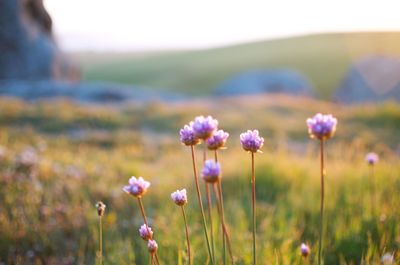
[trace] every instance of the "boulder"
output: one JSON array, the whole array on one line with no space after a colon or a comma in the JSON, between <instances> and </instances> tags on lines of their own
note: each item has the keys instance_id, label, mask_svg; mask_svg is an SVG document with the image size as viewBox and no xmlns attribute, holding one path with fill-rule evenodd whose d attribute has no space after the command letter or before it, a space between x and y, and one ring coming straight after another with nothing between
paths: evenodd
<instances>
[{"instance_id":1,"label":"boulder","mask_svg":"<svg viewBox=\"0 0 400 265\"><path fill-rule=\"evenodd\" d=\"M351 65L343 81L334 94L334 100L343 103L351 103L374 102L389 100L395 100L400 101L400 58L381 56L369 56L360 59Z\"/></svg>"},{"instance_id":2,"label":"boulder","mask_svg":"<svg viewBox=\"0 0 400 265\"><path fill-rule=\"evenodd\" d=\"M276 70L251 70L240 73L224 81L217 87L216 92L219 95L243 95L248 94L271 93L283 93L287 94L309 96L314 95L314 91L310 83L305 76L291 69L280 69Z\"/></svg>"},{"instance_id":3,"label":"boulder","mask_svg":"<svg viewBox=\"0 0 400 265\"><path fill-rule=\"evenodd\" d=\"M52 32L52 21L49 15L44 8L42 0L0 0L0 80L9 79L31 80L52 79L64 79L75 80L79 78L79 72L75 66L60 52L54 40Z\"/></svg>"}]
</instances>

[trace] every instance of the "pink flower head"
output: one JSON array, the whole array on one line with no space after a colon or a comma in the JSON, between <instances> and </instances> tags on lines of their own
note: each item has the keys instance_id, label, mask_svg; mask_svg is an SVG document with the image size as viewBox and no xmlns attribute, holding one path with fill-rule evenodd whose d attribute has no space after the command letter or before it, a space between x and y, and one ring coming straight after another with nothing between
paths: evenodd
<instances>
[{"instance_id":1,"label":"pink flower head","mask_svg":"<svg viewBox=\"0 0 400 265\"><path fill-rule=\"evenodd\" d=\"M206 140L207 138L211 137L213 133L217 130L218 125L218 121L212 117L210 116L205 117L203 116L197 116L194 121L190 123L190 124L194 131L195 136L200 139Z\"/></svg>"},{"instance_id":2,"label":"pink flower head","mask_svg":"<svg viewBox=\"0 0 400 265\"><path fill-rule=\"evenodd\" d=\"M220 177L221 173L221 168L219 163L214 161L215 160L206 160L204 164L204 166L201 172L201 175L204 180L209 183L214 183L218 181Z\"/></svg>"},{"instance_id":3,"label":"pink flower head","mask_svg":"<svg viewBox=\"0 0 400 265\"><path fill-rule=\"evenodd\" d=\"M229 133L225 132L222 130L217 130L219 131L215 131L211 137L206 140L207 146L209 150L216 150L220 148L224 147L228 137L229 137Z\"/></svg>"},{"instance_id":4,"label":"pink flower head","mask_svg":"<svg viewBox=\"0 0 400 265\"><path fill-rule=\"evenodd\" d=\"M241 134L240 137L240 141L243 149L246 151L253 152L251 153L259 152L262 147L264 143L264 138L260 137L259 135L259 131L257 130L252 130L254 131L249 130L246 132Z\"/></svg>"},{"instance_id":5,"label":"pink flower head","mask_svg":"<svg viewBox=\"0 0 400 265\"><path fill-rule=\"evenodd\" d=\"M153 232L151 228L152 227L149 227L145 224L143 224L139 229L139 234L142 239L147 241L148 240L152 238L153 236Z\"/></svg>"},{"instance_id":6,"label":"pink flower head","mask_svg":"<svg viewBox=\"0 0 400 265\"><path fill-rule=\"evenodd\" d=\"M310 247L307 244L303 243L302 243L300 248L301 254L304 257L308 257L311 251Z\"/></svg>"},{"instance_id":7,"label":"pink flower head","mask_svg":"<svg viewBox=\"0 0 400 265\"><path fill-rule=\"evenodd\" d=\"M132 176L129 180L129 185L124 186L123 189L125 192L139 198L147 192L147 190L150 186L150 182L146 181L141 177L140 176L137 180L136 177Z\"/></svg>"},{"instance_id":8,"label":"pink flower head","mask_svg":"<svg viewBox=\"0 0 400 265\"><path fill-rule=\"evenodd\" d=\"M366 162L370 165L374 165L375 164L379 161L379 156L375 153L371 152L367 154L365 158Z\"/></svg>"},{"instance_id":9,"label":"pink flower head","mask_svg":"<svg viewBox=\"0 0 400 265\"><path fill-rule=\"evenodd\" d=\"M156 241L151 239L149 240L148 241L148 245L147 243L148 251L153 254L157 251L158 247L158 245Z\"/></svg>"},{"instance_id":10,"label":"pink flower head","mask_svg":"<svg viewBox=\"0 0 400 265\"><path fill-rule=\"evenodd\" d=\"M330 114L328 115L324 115L320 113L318 113L312 118L308 118L306 121L308 128L308 132L311 138L316 138L320 140L326 140L332 137L334 134L336 130L337 123L337 119Z\"/></svg>"},{"instance_id":11,"label":"pink flower head","mask_svg":"<svg viewBox=\"0 0 400 265\"><path fill-rule=\"evenodd\" d=\"M187 202L187 194L186 189L181 189L183 190L178 190L172 193L171 196L172 200L179 206L182 206L186 204Z\"/></svg>"},{"instance_id":12,"label":"pink flower head","mask_svg":"<svg viewBox=\"0 0 400 265\"><path fill-rule=\"evenodd\" d=\"M192 126L186 125L180 130L180 140L184 145L189 146L195 145L199 143L200 141L201 140L197 137L196 137L193 129Z\"/></svg>"}]
</instances>

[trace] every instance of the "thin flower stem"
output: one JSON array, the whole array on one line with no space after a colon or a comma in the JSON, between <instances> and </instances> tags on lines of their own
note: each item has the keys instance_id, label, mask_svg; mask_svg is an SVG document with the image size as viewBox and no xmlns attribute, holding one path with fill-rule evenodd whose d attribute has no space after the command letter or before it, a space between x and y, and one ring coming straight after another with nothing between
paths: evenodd
<instances>
[{"instance_id":1,"label":"thin flower stem","mask_svg":"<svg viewBox=\"0 0 400 265\"><path fill-rule=\"evenodd\" d=\"M225 265L226 263L226 242L225 237L226 237L224 228L223 211L223 201L222 192L220 195L217 191L217 189L216 185L213 185L214 192L216 196L217 200L218 207L217 207L221 222L222 234L222 240L223 264ZM215 150L214 151L215 162L219 163L218 162L218 152L219 151ZM219 180L218 185L221 186L221 181L220 182Z\"/></svg>"},{"instance_id":2,"label":"thin flower stem","mask_svg":"<svg viewBox=\"0 0 400 265\"><path fill-rule=\"evenodd\" d=\"M217 199L218 197L220 207L221 207L219 212L221 215L221 219L223 230L228 248L229 253L232 265L233 263L234 265L234 260L231 243L230 237L225 221L224 214L223 201L221 183L219 180L218 190L218 194Z\"/></svg>"},{"instance_id":3,"label":"thin flower stem","mask_svg":"<svg viewBox=\"0 0 400 265\"><path fill-rule=\"evenodd\" d=\"M191 256L190 243L189 236L189 232L187 222L186 215L185 211L184 206L181 206L183 216L185 227L186 236L187 244L187 248L189 263L189 265L191 265L191 260L192 262Z\"/></svg>"},{"instance_id":4,"label":"thin flower stem","mask_svg":"<svg viewBox=\"0 0 400 265\"><path fill-rule=\"evenodd\" d=\"M371 216L374 217L375 215L375 206L376 200L375 196L374 181L374 165L372 164L370 165L369 166L369 176L370 194L371 212Z\"/></svg>"},{"instance_id":5,"label":"thin flower stem","mask_svg":"<svg viewBox=\"0 0 400 265\"><path fill-rule=\"evenodd\" d=\"M324 184L325 171L324 164L324 139L320 140L320 160L321 168L320 166L321 180L321 195L320 214L320 227L319 240L318 259L318 265L321 265L322 248L323 230L323 222L324 202L324 191L325 193Z\"/></svg>"},{"instance_id":6,"label":"thin flower stem","mask_svg":"<svg viewBox=\"0 0 400 265\"><path fill-rule=\"evenodd\" d=\"M99 253L100 265L102 265L103 253L102 248L103 250L102 242L103 244L102 239L102 216L100 216L99 219Z\"/></svg>"},{"instance_id":7,"label":"thin flower stem","mask_svg":"<svg viewBox=\"0 0 400 265\"><path fill-rule=\"evenodd\" d=\"M215 260L215 248L213 228L212 211L212 203L211 196L208 183L205 183L205 187L206 193L207 203L208 213L210 224L210 233L211 247L213 259Z\"/></svg>"},{"instance_id":8,"label":"thin flower stem","mask_svg":"<svg viewBox=\"0 0 400 265\"><path fill-rule=\"evenodd\" d=\"M251 152L251 164L252 176L251 180L252 186L252 212L253 232L253 265L256 265L256 206L255 208L256 203L255 184L255 173L254 158L254 154L255 153Z\"/></svg>"},{"instance_id":9,"label":"thin flower stem","mask_svg":"<svg viewBox=\"0 0 400 265\"><path fill-rule=\"evenodd\" d=\"M141 197L136 198L138 199L138 203L140 208L143 219L148 231L149 236L150 234L150 239L152 239L151 233L150 232L148 223L147 219L143 205L141 198ZM158 265L160 264L158 258L158 256L157 251L154 255L156 260L156 262Z\"/></svg>"},{"instance_id":10,"label":"thin flower stem","mask_svg":"<svg viewBox=\"0 0 400 265\"><path fill-rule=\"evenodd\" d=\"M201 198L201 194L199 186L197 171L195 159L194 145L191 146L191 151L193 167L195 183L199 206L200 208L203 221L203 226L206 239L207 247L209 254L210 260L212 265L215 265L213 257L211 253L211 249L208 236L207 225L205 217L204 210Z\"/></svg>"}]
</instances>

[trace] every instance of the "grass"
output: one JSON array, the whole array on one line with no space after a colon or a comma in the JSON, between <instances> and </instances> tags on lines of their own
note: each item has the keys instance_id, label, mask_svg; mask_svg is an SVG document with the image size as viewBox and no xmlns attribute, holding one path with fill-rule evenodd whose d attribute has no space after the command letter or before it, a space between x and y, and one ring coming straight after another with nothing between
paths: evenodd
<instances>
[{"instance_id":1,"label":"grass","mask_svg":"<svg viewBox=\"0 0 400 265\"><path fill-rule=\"evenodd\" d=\"M400 56L400 34L396 32L359 32L357 33L344 33L311 35L250 43L233 46L204 50L165 52L139 54L135 53L117 53L103 54L88 53L74 54L75 60L82 65L83 78L90 81L101 80L120 82L163 90L185 93L192 95L210 95L220 83L231 76L249 69L294 68L309 78L321 98L326 99L330 98L343 79L350 64L361 57L371 55Z\"/></svg>"},{"instance_id":2,"label":"grass","mask_svg":"<svg viewBox=\"0 0 400 265\"><path fill-rule=\"evenodd\" d=\"M107 206L103 222L104 264L148 264L148 255L144 241L139 238L137 230L142 223L136 201L121 191L131 175L142 176L153 183L143 200L160 248L159 253L161 264L185 264L185 236L181 213L170 199L170 192L187 187L189 200L187 210L194 260L193 264L204 264L207 256L197 204L190 162L190 149L179 144L178 130L196 115L209 113L219 119L221 128L231 133L227 150L221 152L226 221L231 231L233 250L239 264L250 264L252 255L251 234L250 162L248 155L241 150L238 137L243 130L257 128L267 141L262 154L256 156L257 185L257 247L259 264L288 264L300 264L300 242L308 242L312 247L311 261L316 261L319 209L319 181L318 142L308 139L304 120L319 111L335 113L339 121L337 135L326 144L326 208L325 264L370 264L377 264L384 252L398 252L400 245L400 198L400 168L398 153L398 136L400 132L400 105L390 102L380 105L340 106L326 102L282 96L260 96L231 99L201 100L173 103L155 102L147 106L138 105L110 106L85 106L65 101L26 103L18 100L0 99L0 144L5 150L0 157L0 261L9 264L95 264L95 254L98 247L98 218L95 203L101 199ZM376 167L375 185L377 214L372 216L369 196L368 167L364 161L364 155L372 149L382 158ZM38 159L30 165L22 163L21 154L33 151ZM221 236L216 236L217 246L221 246ZM216 247L217 260L221 257L220 248ZM220 226L215 225L218 235Z\"/></svg>"}]
</instances>

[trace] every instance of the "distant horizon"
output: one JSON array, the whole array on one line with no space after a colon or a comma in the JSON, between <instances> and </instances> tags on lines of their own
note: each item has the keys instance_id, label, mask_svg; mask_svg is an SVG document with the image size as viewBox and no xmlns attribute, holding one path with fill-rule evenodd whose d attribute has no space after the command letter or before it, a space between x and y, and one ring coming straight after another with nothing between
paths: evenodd
<instances>
[{"instance_id":1,"label":"distant horizon","mask_svg":"<svg viewBox=\"0 0 400 265\"><path fill-rule=\"evenodd\" d=\"M155 53L160 53L193 51L197 51L219 49L244 45L266 42L272 41L276 41L288 39L292 39L305 37L320 36L329 35L352 34L388 34L392 33L394 34L399 33L400 35L400 30L376 30L372 31L366 30L362 30L358 31L341 31L323 32L319 32L303 34L297 34L285 36L266 38L257 39L251 40L245 40L241 42L227 43L220 45L201 47L188 47L178 48L180 47L169 48L163 47L165 48L143 49L144 50L136 49L85 49L69 50L65 50L66 53L72 53L70 54L78 53L86 54L107 53L113 54L136 53L140 54Z\"/></svg>"}]
</instances>

